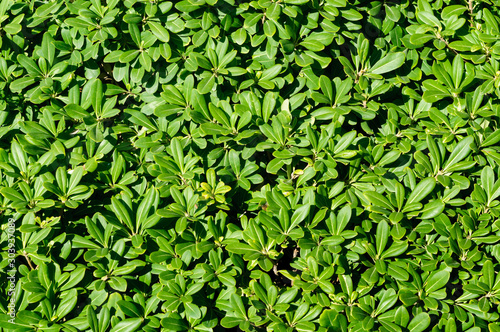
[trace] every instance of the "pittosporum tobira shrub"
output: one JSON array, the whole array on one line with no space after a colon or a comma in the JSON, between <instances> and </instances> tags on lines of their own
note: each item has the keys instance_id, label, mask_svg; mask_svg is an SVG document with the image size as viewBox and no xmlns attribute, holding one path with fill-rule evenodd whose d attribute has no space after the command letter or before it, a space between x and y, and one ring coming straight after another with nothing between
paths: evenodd
<instances>
[{"instance_id":1,"label":"pittosporum tobira shrub","mask_svg":"<svg viewBox=\"0 0 500 332\"><path fill-rule=\"evenodd\" d=\"M500 129L500 2L496 0L394 0L390 1L334 0L185 0L181 1L145 0L0 0L0 167L1 259L0 326L6 331L240 331L487 331L500 332Z\"/></svg>"}]
</instances>

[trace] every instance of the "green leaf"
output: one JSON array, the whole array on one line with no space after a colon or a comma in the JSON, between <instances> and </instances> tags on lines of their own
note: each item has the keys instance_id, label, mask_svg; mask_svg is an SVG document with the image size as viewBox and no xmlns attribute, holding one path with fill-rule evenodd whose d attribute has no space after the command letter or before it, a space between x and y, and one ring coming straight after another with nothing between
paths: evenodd
<instances>
[{"instance_id":1,"label":"green leaf","mask_svg":"<svg viewBox=\"0 0 500 332\"><path fill-rule=\"evenodd\" d=\"M90 305L91 306L87 306L87 318L90 328L92 331L93 332L99 332L100 328L99 330L98 320L97 316L92 306Z\"/></svg>"},{"instance_id":2,"label":"green leaf","mask_svg":"<svg viewBox=\"0 0 500 332\"><path fill-rule=\"evenodd\" d=\"M225 328L233 328L239 325L240 323L245 322L245 320L241 318L236 317L226 316L221 319L221 326Z\"/></svg>"},{"instance_id":3,"label":"green leaf","mask_svg":"<svg viewBox=\"0 0 500 332\"><path fill-rule=\"evenodd\" d=\"M93 24L91 20L84 18L80 18L76 17L78 18L69 18L65 20L65 23L70 26L78 28L88 28L92 26Z\"/></svg>"},{"instance_id":4,"label":"green leaf","mask_svg":"<svg viewBox=\"0 0 500 332\"><path fill-rule=\"evenodd\" d=\"M138 50L130 50L124 52L120 55L119 60L122 63L128 63L135 59L140 53L140 51Z\"/></svg>"},{"instance_id":5,"label":"green leaf","mask_svg":"<svg viewBox=\"0 0 500 332\"><path fill-rule=\"evenodd\" d=\"M0 192L4 197L10 200L15 202L17 201L24 202L25 200L24 196L17 191L9 187L5 187L1 189Z\"/></svg>"},{"instance_id":6,"label":"green leaf","mask_svg":"<svg viewBox=\"0 0 500 332\"><path fill-rule=\"evenodd\" d=\"M77 290L74 288L68 292L64 298L60 303L57 309L55 316L59 319L63 318L64 317L70 313L75 307L77 303L78 299L78 294Z\"/></svg>"},{"instance_id":7,"label":"green leaf","mask_svg":"<svg viewBox=\"0 0 500 332\"><path fill-rule=\"evenodd\" d=\"M231 34L231 36L233 40L236 44L241 46L242 45L245 43L247 36L247 34L246 29L242 28L241 28L239 29L238 29Z\"/></svg>"},{"instance_id":8,"label":"green leaf","mask_svg":"<svg viewBox=\"0 0 500 332\"><path fill-rule=\"evenodd\" d=\"M297 187L299 187L304 184L311 179L316 175L316 170L315 172L314 168L307 168L302 175L301 174L297 180L297 184L296 182Z\"/></svg>"},{"instance_id":9,"label":"green leaf","mask_svg":"<svg viewBox=\"0 0 500 332\"><path fill-rule=\"evenodd\" d=\"M289 230L293 229L294 228L301 223L306 221L307 217L309 214L310 210L310 206L306 204L296 209L291 218L291 224L289 228Z\"/></svg>"},{"instance_id":10,"label":"green leaf","mask_svg":"<svg viewBox=\"0 0 500 332\"><path fill-rule=\"evenodd\" d=\"M284 0L284 3L296 5L300 5L308 3L308 0Z\"/></svg>"},{"instance_id":11,"label":"green leaf","mask_svg":"<svg viewBox=\"0 0 500 332\"><path fill-rule=\"evenodd\" d=\"M429 194L434 190L436 183L436 182L435 178L426 178L416 185L416 186L411 193L406 202L405 207L407 207L411 205L412 204L417 203L421 201Z\"/></svg>"},{"instance_id":12,"label":"green leaf","mask_svg":"<svg viewBox=\"0 0 500 332\"><path fill-rule=\"evenodd\" d=\"M39 68L36 64L34 60L28 57L23 54L19 54L17 57L17 61L27 70L28 74L35 77L42 76L42 73Z\"/></svg>"},{"instance_id":13,"label":"green leaf","mask_svg":"<svg viewBox=\"0 0 500 332\"><path fill-rule=\"evenodd\" d=\"M415 45L422 45L426 43L431 40L435 39L436 38L434 35L426 34L412 34L410 38L410 42Z\"/></svg>"},{"instance_id":14,"label":"green leaf","mask_svg":"<svg viewBox=\"0 0 500 332\"><path fill-rule=\"evenodd\" d=\"M432 13L433 12L423 11L419 11L421 12L417 12L417 18L423 22L423 23L428 25L437 27L441 27L441 25L439 21Z\"/></svg>"},{"instance_id":15,"label":"green leaf","mask_svg":"<svg viewBox=\"0 0 500 332\"><path fill-rule=\"evenodd\" d=\"M357 21L363 19L363 15L361 13L354 9L350 9L346 10L341 10L341 16L346 19L350 21Z\"/></svg>"},{"instance_id":16,"label":"green leaf","mask_svg":"<svg viewBox=\"0 0 500 332\"><path fill-rule=\"evenodd\" d=\"M390 53L384 56L371 67L370 72L376 74L382 74L390 72L395 70L402 66L405 61L405 54L401 52L397 53Z\"/></svg>"},{"instance_id":17,"label":"green leaf","mask_svg":"<svg viewBox=\"0 0 500 332\"><path fill-rule=\"evenodd\" d=\"M387 289L383 294L381 298L378 306L375 312L375 316L385 312L389 309L394 306L398 299L397 292L393 289Z\"/></svg>"},{"instance_id":18,"label":"green leaf","mask_svg":"<svg viewBox=\"0 0 500 332\"><path fill-rule=\"evenodd\" d=\"M230 252L237 253L235 254L243 255L259 253L259 251L253 248L246 244L240 243L231 243L225 247Z\"/></svg>"},{"instance_id":19,"label":"green leaf","mask_svg":"<svg viewBox=\"0 0 500 332\"><path fill-rule=\"evenodd\" d=\"M486 147L494 145L499 142L500 142L500 131L498 130L497 130L488 135L482 142L481 145L481 147Z\"/></svg>"},{"instance_id":20,"label":"green leaf","mask_svg":"<svg viewBox=\"0 0 500 332\"><path fill-rule=\"evenodd\" d=\"M440 270L442 271L435 271L430 274L425 283L425 290L427 294L431 293L445 287L448 282L450 278L450 272L449 272L445 270Z\"/></svg>"},{"instance_id":21,"label":"green leaf","mask_svg":"<svg viewBox=\"0 0 500 332\"><path fill-rule=\"evenodd\" d=\"M118 217L120 221L122 221L127 226L129 230L133 230L135 229L128 211L125 207L117 198L113 197L111 199L112 206L111 204L113 210Z\"/></svg>"},{"instance_id":22,"label":"green leaf","mask_svg":"<svg viewBox=\"0 0 500 332\"><path fill-rule=\"evenodd\" d=\"M372 191L369 191L362 194L373 204L373 205L384 208L389 210L394 211L394 208L387 198L386 198L382 195L376 192Z\"/></svg>"},{"instance_id":23,"label":"green leaf","mask_svg":"<svg viewBox=\"0 0 500 332\"><path fill-rule=\"evenodd\" d=\"M471 151L471 145L474 141L473 137L469 136L461 140L455 147L449 157L443 168L443 172L447 170L451 167L464 159Z\"/></svg>"},{"instance_id":24,"label":"green leaf","mask_svg":"<svg viewBox=\"0 0 500 332\"><path fill-rule=\"evenodd\" d=\"M156 131L158 130L154 124L153 126L153 124L146 115L138 111L130 109L126 109L125 112L126 113L130 115L130 121L133 123L146 128L149 130Z\"/></svg>"},{"instance_id":25,"label":"green leaf","mask_svg":"<svg viewBox=\"0 0 500 332\"><path fill-rule=\"evenodd\" d=\"M445 204L440 200L435 200L431 202L427 204L426 204L422 210L422 214L420 218L423 219L431 219L436 217L443 212L445 208Z\"/></svg>"},{"instance_id":26,"label":"green leaf","mask_svg":"<svg viewBox=\"0 0 500 332\"><path fill-rule=\"evenodd\" d=\"M385 220L383 220L378 224L376 234L376 245L377 255L380 256L383 252L385 248L389 238L390 232L390 228L388 224Z\"/></svg>"},{"instance_id":27,"label":"green leaf","mask_svg":"<svg viewBox=\"0 0 500 332\"><path fill-rule=\"evenodd\" d=\"M198 306L195 304L189 302L185 302L187 303L184 303L185 312L188 317L192 319L197 319L201 318L201 312Z\"/></svg>"},{"instance_id":28,"label":"green leaf","mask_svg":"<svg viewBox=\"0 0 500 332\"><path fill-rule=\"evenodd\" d=\"M262 72L262 75L259 80L261 81L265 81L270 80L274 78L278 75L282 68L282 66L278 64L267 69Z\"/></svg>"},{"instance_id":29,"label":"green leaf","mask_svg":"<svg viewBox=\"0 0 500 332\"><path fill-rule=\"evenodd\" d=\"M203 79L202 79L198 85L197 89L200 94L206 94L212 91L216 85L215 82L215 77L216 76L212 75Z\"/></svg>"},{"instance_id":30,"label":"green leaf","mask_svg":"<svg viewBox=\"0 0 500 332\"><path fill-rule=\"evenodd\" d=\"M31 77L24 77L12 81L9 86L9 87L12 91L16 93L20 92L37 81L35 78Z\"/></svg>"},{"instance_id":31,"label":"green leaf","mask_svg":"<svg viewBox=\"0 0 500 332\"><path fill-rule=\"evenodd\" d=\"M161 325L165 328L175 331L185 331L189 328L185 321L181 319L166 317L161 320Z\"/></svg>"},{"instance_id":32,"label":"green leaf","mask_svg":"<svg viewBox=\"0 0 500 332\"><path fill-rule=\"evenodd\" d=\"M349 147L356 137L357 133L356 131L351 131L342 136L335 146L334 151L333 149L334 154L337 154Z\"/></svg>"},{"instance_id":33,"label":"green leaf","mask_svg":"<svg viewBox=\"0 0 500 332\"><path fill-rule=\"evenodd\" d=\"M335 323L337 323L339 315L337 314L339 313L334 310L325 310L321 313L319 322L322 327L340 327Z\"/></svg>"},{"instance_id":34,"label":"green leaf","mask_svg":"<svg viewBox=\"0 0 500 332\"><path fill-rule=\"evenodd\" d=\"M471 50L475 45L468 41L464 40L456 40L458 41L453 41L449 43L449 47L454 50L461 52L470 52Z\"/></svg>"},{"instance_id":35,"label":"green leaf","mask_svg":"<svg viewBox=\"0 0 500 332\"><path fill-rule=\"evenodd\" d=\"M139 306L132 302L121 300L117 302L118 307L122 310L125 315L129 317L142 317L143 315L143 310L139 309Z\"/></svg>"},{"instance_id":36,"label":"green leaf","mask_svg":"<svg viewBox=\"0 0 500 332\"><path fill-rule=\"evenodd\" d=\"M91 95L91 104L96 114L96 115L100 116L101 115L103 96L103 87L102 83L100 79L95 79L91 84L90 97Z\"/></svg>"},{"instance_id":37,"label":"green leaf","mask_svg":"<svg viewBox=\"0 0 500 332\"><path fill-rule=\"evenodd\" d=\"M180 142L177 138L173 138L171 142L171 149L172 155L176 164L178 165L182 173L184 173L184 154L182 146Z\"/></svg>"},{"instance_id":38,"label":"green leaf","mask_svg":"<svg viewBox=\"0 0 500 332\"><path fill-rule=\"evenodd\" d=\"M262 103L262 116L265 123L267 123L269 120L274 109L276 105L276 97L274 93L269 91L268 91L264 97L264 99Z\"/></svg>"},{"instance_id":39,"label":"green leaf","mask_svg":"<svg viewBox=\"0 0 500 332\"><path fill-rule=\"evenodd\" d=\"M167 44L170 40L170 36L168 30L163 27L160 23L152 21L148 21L148 25L150 26L151 30L152 33L161 41Z\"/></svg>"},{"instance_id":40,"label":"green leaf","mask_svg":"<svg viewBox=\"0 0 500 332\"><path fill-rule=\"evenodd\" d=\"M461 5L451 5L444 7L444 8L441 13L441 17L446 20L447 19L448 19L455 15L458 16L462 15L467 9L465 6Z\"/></svg>"},{"instance_id":41,"label":"green leaf","mask_svg":"<svg viewBox=\"0 0 500 332\"><path fill-rule=\"evenodd\" d=\"M112 332L131 332L139 330L139 328L142 324L143 321L142 318L131 318L120 321L109 331Z\"/></svg>"},{"instance_id":42,"label":"green leaf","mask_svg":"<svg viewBox=\"0 0 500 332\"><path fill-rule=\"evenodd\" d=\"M230 300L230 302L235 312L238 317L246 319L247 317L246 310L243 304L241 297L235 294L232 294Z\"/></svg>"},{"instance_id":43,"label":"green leaf","mask_svg":"<svg viewBox=\"0 0 500 332\"><path fill-rule=\"evenodd\" d=\"M422 332L426 330L429 325L430 325L431 321L429 314L425 312L422 312L414 317L411 321L408 326L408 330L411 332Z\"/></svg>"},{"instance_id":44,"label":"green leaf","mask_svg":"<svg viewBox=\"0 0 500 332\"><path fill-rule=\"evenodd\" d=\"M36 122L28 121L24 121L21 125L22 130L29 135L34 138L43 139L45 139L53 136L50 131L47 130L47 129Z\"/></svg>"}]
</instances>

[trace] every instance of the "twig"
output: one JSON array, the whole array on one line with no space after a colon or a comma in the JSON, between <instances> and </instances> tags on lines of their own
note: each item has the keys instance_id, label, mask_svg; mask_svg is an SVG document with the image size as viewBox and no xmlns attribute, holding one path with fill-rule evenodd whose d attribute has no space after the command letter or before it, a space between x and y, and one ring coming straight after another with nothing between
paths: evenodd
<instances>
[{"instance_id":1,"label":"twig","mask_svg":"<svg viewBox=\"0 0 500 332\"><path fill-rule=\"evenodd\" d=\"M439 36L439 40L445 43L446 46L456 54L458 55L458 52L449 46L449 45L448 41L443 38L444 37Z\"/></svg>"},{"instance_id":2,"label":"twig","mask_svg":"<svg viewBox=\"0 0 500 332\"><path fill-rule=\"evenodd\" d=\"M35 270L35 269L32 264L27 254L25 253L27 252L23 252L23 255L27 261L28 265L30 266L31 270Z\"/></svg>"},{"instance_id":3,"label":"twig","mask_svg":"<svg viewBox=\"0 0 500 332\"><path fill-rule=\"evenodd\" d=\"M473 0L468 0L468 7L470 15L471 21L470 20L470 25L472 28L474 24L473 17Z\"/></svg>"}]
</instances>

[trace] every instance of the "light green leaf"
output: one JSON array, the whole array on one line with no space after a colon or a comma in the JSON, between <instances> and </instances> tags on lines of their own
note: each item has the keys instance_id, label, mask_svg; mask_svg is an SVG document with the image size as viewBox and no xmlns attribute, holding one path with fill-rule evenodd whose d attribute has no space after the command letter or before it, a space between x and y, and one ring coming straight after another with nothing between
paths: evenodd
<instances>
[{"instance_id":1,"label":"light green leaf","mask_svg":"<svg viewBox=\"0 0 500 332\"><path fill-rule=\"evenodd\" d=\"M369 191L364 193L364 195L373 205L384 208L389 210L394 211L394 208L387 198L386 198L381 194L378 193L374 191Z\"/></svg>"},{"instance_id":2,"label":"light green leaf","mask_svg":"<svg viewBox=\"0 0 500 332\"><path fill-rule=\"evenodd\" d=\"M159 40L163 42L168 43L170 39L170 36L168 30L163 27L160 23L152 21L148 21L148 25L150 26L151 30L151 31Z\"/></svg>"},{"instance_id":3,"label":"light green leaf","mask_svg":"<svg viewBox=\"0 0 500 332\"><path fill-rule=\"evenodd\" d=\"M140 326L142 325L143 319L141 318L130 318L119 322L112 328L110 332L131 332L138 331Z\"/></svg>"},{"instance_id":4,"label":"light green leaf","mask_svg":"<svg viewBox=\"0 0 500 332\"><path fill-rule=\"evenodd\" d=\"M200 81L197 88L199 93L202 94L206 94L212 91L214 88L216 84L215 83L215 76L213 75L210 76L205 78Z\"/></svg>"},{"instance_id":5,"label":"light green leaf","mask_svg":"<svg viewBox=\"0 0 500 332\"><path fill-rule=\"evenodd\" d=\"M445 270L440 270L442 271L435 271L430 274L425 283L425 290L427 294L431 293L445 287L448 282L450 278L450 272Z\"/></svg>"},{"instance_id":6,"label":"light green leaf","mask_svg":"<svg viewBox=\"0 0 500 332\"><path fill-rule=\"evenodd\" d=\"M431 202L427 204L426 204L422 210L422 214L420 218L423 219L431 219L436 217L444 211L445 205L441 200L435 200Z\"/></svg>"},{"instance_id":7,"label":"light green leaf","mask_svg":"<svg viewBox=\"0 0 500 332\"><path fill-rule=\"evenodd\" d=\"M456 164L468 156L468 155L471 151L471 145L474 141L474 137L468 136L460 141L455 147L449 157L445 165L444 166L443 171L446 172L448 168Z\"/></svg>"},{"instance_id":8,"label":"light green leaf","mask_svg":"<svg viewBox=\"0 0 500 332\"><path fill-rule=\"evenodd\" d=\"M422 312L414 317L411 321L408 326L408 330L411 332L422 332L427 329L431 322L429 314L425 312Z\"/></svg>"},{"instance_id":9,"label":"light green leaf","mask_svg":"<svg viewBox=\"0 0 500 332\"><path fill-rule=\"evenodd\" d=\"M401 52L395 53L389 53L384 56L371 67L370 72L376 74L382 74L390 72L395 70L402 66L405 61L405 54Z\"/></svg>"},{"instance_id":10,"label":"light green leaf","mask_svg":"<svg viewBox=\"0 0 500 332\"><path fill-rule=\"evenodd\" d=\"M412 204L417 203L424 199L428 194L432 192L436 184L436 182L435 178L426 178L421 181L421 182L417 184L413 191L411 193L405 205L407 207L411 205Z\"/></svg>"}]
</instances>

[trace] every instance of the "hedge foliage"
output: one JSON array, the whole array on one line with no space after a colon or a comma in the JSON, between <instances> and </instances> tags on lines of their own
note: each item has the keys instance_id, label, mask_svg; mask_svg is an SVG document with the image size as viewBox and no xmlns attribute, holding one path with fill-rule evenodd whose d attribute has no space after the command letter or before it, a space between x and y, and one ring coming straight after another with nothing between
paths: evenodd
<instances>
[{"instance_id":1,"label":"hedge foliage","mask_svg":"<svg viewBox=\"0 0 500 332\"><path fill-rule=\"evenodd\" d=\"M500 144L500 0L401 0L373 1L351 0L192 0L174 1L152 0L0 0L0 210L2 214L0 320L7 331L223 331L233 328L245 331L500 331ZM11 269L17 269L15 288L8 277ZM14 242L9 232L9 220L15 220ZM15 322L10 321L11 299L15 305ZM14 245L17 253L15 261L7 254Z\"/></svg>"}]
</instances>

